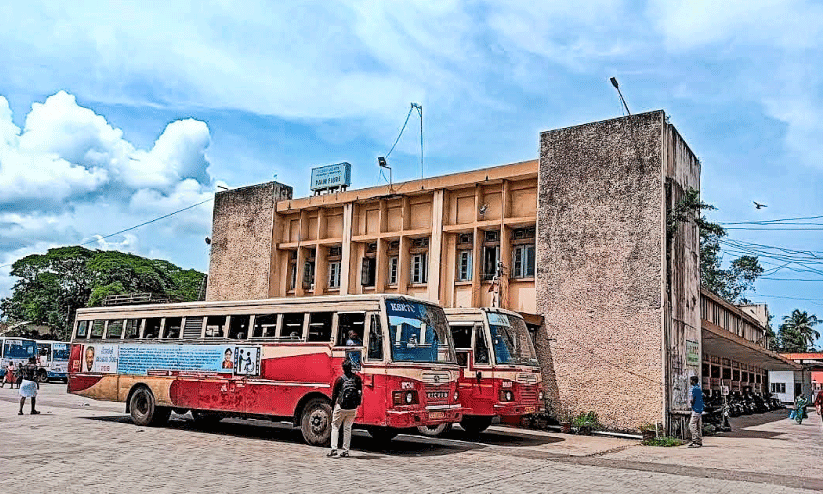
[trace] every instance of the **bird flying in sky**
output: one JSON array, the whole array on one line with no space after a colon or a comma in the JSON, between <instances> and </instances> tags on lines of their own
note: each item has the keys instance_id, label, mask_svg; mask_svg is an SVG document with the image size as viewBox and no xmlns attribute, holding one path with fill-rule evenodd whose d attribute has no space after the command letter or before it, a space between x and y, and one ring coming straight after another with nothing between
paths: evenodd
<instances>
[{"instance_id":1,"label":"bird flying in sky","mask_svg":"<svg viewBox=\"0 0 823 494\"><path fill-rule=\"evenodd\" d=\"M752 202L756 205L756 209L761 209L765 207L769 207L767 205L759 203L755 201Z\"/></svg>"}]
</instances>

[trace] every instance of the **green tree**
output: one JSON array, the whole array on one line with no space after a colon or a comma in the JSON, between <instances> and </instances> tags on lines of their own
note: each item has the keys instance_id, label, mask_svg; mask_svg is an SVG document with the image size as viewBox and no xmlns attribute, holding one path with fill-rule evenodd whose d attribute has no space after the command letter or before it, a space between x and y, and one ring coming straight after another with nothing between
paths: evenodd
<instances>
[{"instance_id":1,"label":"green tree","mask_svg":"<svg viewBox=\"0 0 823 494\"><path fill-rule=\"evenodd\" d=\"M786 352L805 352L814 348L815 341L820 337L820 333L813 328L820 322L814 314L809 314L805 311L795 310L789 315L784 316L783 322L779 328L780 345L782 350Z\"/></svg>"},{"instance_id":2,"label":"green tree","mask_svg":"<svg viewBox=\"0 0 823 494\"><path fill-rule=\"evenodd\" d=\"M718 224L707 220L702 211L715 210L715 206L702 202L696 189L689 188L667 216L667 233L670 239L676 233L678 224L692 220L699 227L700 237L700 266L701 284L710 291L734 303L740 303L743 293L754 289L754 283L764 270L760 265L757 257L745 255L732 260L727 269L723 269L723 258L720 240L727 235L727 231Z\"/></svg>"},{"instance_id":3,"label":"green tree","mask_svg":"<svg viewBox=\"0 0 823 494\"><path fill-rule=\"evenodd\" d=\"M195 270L184 270L166 261L149 259L131 254L114 251L94 251L78 246L51 249L45 254L37 254L24 257L13 264L11 274L18 278L12 290L11 296L0 300L0 316L7 321L30 321L36 324L47 325L62 337L68 336L75 311L80 307L100 305L107 295L148 292L181 301L197 300L205 275Z\"/></svg>"}]
</instances>

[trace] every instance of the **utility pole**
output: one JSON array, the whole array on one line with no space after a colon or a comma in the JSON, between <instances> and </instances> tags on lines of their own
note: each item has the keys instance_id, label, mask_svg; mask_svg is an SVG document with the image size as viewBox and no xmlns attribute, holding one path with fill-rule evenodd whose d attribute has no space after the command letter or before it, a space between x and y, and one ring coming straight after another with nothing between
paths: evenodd
<instances>
[{"instance_id":1,"label":"utility pole","mask_svg":"<svg viewBox=\"0 0 823 494\"><path fill-rule=\"evenodd\" d=\"M416 103L412 102L410 107L417 110L419 115L420 121L420 156L421 176L422 180L424 175L423 170L423 123L422 106Z\"/></svg>"}]
</instances>

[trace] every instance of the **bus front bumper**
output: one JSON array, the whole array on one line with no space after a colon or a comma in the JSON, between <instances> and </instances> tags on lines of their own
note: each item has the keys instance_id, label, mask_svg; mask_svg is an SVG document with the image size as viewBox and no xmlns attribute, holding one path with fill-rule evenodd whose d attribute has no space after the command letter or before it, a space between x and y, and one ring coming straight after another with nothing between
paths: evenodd
<instances>
[{"instance_id":1,"label":"bus front bumper","mask_svg":"<svg viewBox=\"0 0 823 494\"><path fill-rule=\"evenodd\" d=\"M518 416L534 414L542 411L542 407L538 403L530 404L525 404L521 403L517 404L503 404L499 403L494 405L495 414L501 416Z\"/></svg>"},{"instance_id":2,"label":"bus front bumper","mask_svg":"<svg viewBox=\"0 0 823 494\"><path fill-rule=\"evenodd\" d=\"M460 404L448 405L430 406L424 409L408 410L388 410L386 417L388 427L397 428L404 428L415 427L423 425L436 425L442 423L453 423L460 422L465 410Z\"/></svg>"}]
</instances>

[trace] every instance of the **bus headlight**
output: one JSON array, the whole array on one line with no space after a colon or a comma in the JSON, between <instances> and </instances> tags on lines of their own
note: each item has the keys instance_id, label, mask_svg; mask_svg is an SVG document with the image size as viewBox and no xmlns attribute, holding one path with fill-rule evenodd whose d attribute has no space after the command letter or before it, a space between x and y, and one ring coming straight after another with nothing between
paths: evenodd
<instances>
[{"instance_id":1,"label":"bus headlight","mask_svg":"<svg viewBox=\"0 0 823 494\"><path fill-rule=\"evenodd\" d=\"M453 395L453 401L457 402L459 399L459 392L456 390Z\"/></svg>"},{"instance_id":2,"label":"bus headlight","mask_svg":"<svg viewBox=\"0 0 823 494\"><path fill-rule=\"evenodd\" d=\"M538 400L542 402L544 399L544 393L543 391L539 391L538 396Z\"/></svg>"},{"instance_id":3,"label":"bus headlight","mask_svg":"<svg viewBox=\"0 0 823 494\"><path fill-rule=\"evenodd\" d=\"M397 406L398 405L410 405L419 403L418 396L416 391L412 390L413 391L393 391L393 404Z\"/></svg>"},{"instance_id":4,"label":"bus headlight","mask_svg":"<svg viewBox=\"0 0 823 494\"><path fill-rule=\"evenodd\" d=\"M511 390L501 390L500 393L499 397L501 402L509 402L514 401L514 396Z\"/></svg>"}]
</instances>

